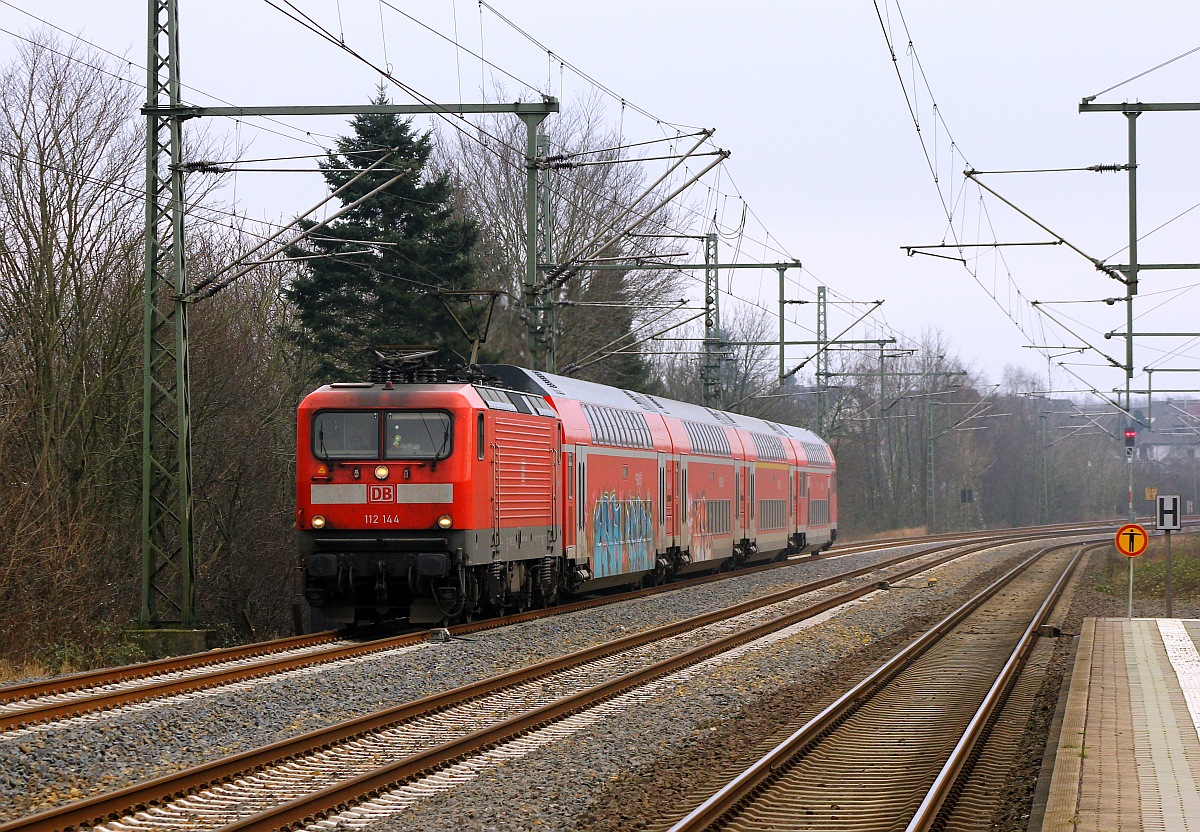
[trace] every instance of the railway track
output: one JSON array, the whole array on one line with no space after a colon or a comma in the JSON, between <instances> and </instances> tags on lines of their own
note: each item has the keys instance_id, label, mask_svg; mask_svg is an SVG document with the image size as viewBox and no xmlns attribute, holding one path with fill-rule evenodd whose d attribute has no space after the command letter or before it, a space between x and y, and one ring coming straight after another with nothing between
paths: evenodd
<instances>
[{"instance_id":1,"label":"railway track","mask_svg":"<svg viewBox=\"0 0 1200 832\"><path fill-rule=\"evenodd\" d=\"M428 630L362 641L337 630L150 662L123 668L108 669L0 688L0 732L146 702L285 673L289 671L410 647L428 640ZM549 615L557 615L723 579L727 574L698 577L657 587L579 601L552 608L450 627L447 631L450 636L465 636L487 629ZM836 557L905 545L940 541L1003 540L1030 532L1014 530L1008 531L892 539L849 545L817 557ZM766 564L736 571L738 575L785 567L788 562ZM1079 526L1062 526L1059 533L1078 531ZM812 560L814 556L798 556L798 560Z\"/></svg>"},{"instance_id":2,"label":"railway track","mask_svg":"<svg viewBox=\"0 0 1200 832\"><path fill-rule=\"evenodd\" d=\"M522 748L550 741L575 723L592 719L597 708L619 708L651 695L664 678L873 592L881 579L899 581L950 560L1001 544L985 542L894 558L887 562L629 637L259 749L0 826L0 830L49 830L105 823L104 829L195 828L262 829L288 827L351 807L360 814L387 810L387 805L448 785ZM848 591L831 593L816 604L800 598L851 576L862 580Z\"/></svg>"},{"instance_id":3,"label":"railway track","mask_svg":"<svg viewBox=\"0 0 1200 832\"><path fill-rule=\"evenodd\" d=\"M1086 549L1109 545L1108 540L1087 545L1061 544L1041 550L968 601L798 729L670 828L670 832L716 829L746 831L777 829L780 818L803 818L803 829L872 830L901 829L911 832L935 829L987 828L986 796L968 781L988 729L994 725L1041 627Z\"/></svg>"}]
</instances>

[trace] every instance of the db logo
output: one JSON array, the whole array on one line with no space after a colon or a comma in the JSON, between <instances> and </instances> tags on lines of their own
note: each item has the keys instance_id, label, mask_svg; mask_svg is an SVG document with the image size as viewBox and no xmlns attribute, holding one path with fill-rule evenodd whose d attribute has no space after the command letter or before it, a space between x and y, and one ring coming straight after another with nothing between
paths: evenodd
<instances>
[{"instance_id":1,"label":"db logo","mask_svg":"<svg viewBox=\"0 0 1200 832\"><path fill-rule=\"evenodd\" d=\"M396 499L395 492L395 486L391 484L372 484L368 486L368 493L367 498L369 503L394 503Z\"/></svg>"}]
</instances>

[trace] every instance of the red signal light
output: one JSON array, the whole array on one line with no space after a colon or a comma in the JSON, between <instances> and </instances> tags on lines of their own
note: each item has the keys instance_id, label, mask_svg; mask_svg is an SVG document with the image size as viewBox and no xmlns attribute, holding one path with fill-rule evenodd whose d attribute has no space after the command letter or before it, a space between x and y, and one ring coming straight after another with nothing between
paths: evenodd
<instances>
[{"instance_id":1,"label":"red signal light","mask_svg":"<svg viewBox=\"0 0 1200 832\"><path fill-rule=\"evenodd\" d=\"M1136 436L1136 430L1131 428L1124 430L1125 447L1130 448L1134 447Z\"/></svg>"}]
</instances>

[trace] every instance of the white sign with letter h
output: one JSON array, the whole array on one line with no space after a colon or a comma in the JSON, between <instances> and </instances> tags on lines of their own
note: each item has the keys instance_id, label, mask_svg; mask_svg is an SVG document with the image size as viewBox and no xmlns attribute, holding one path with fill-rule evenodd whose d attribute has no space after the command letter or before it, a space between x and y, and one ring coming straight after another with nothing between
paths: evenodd
<instances>
[{"instance_id":1,"label":"white sign with letter h","mask_svg":"<svg viewBox=\"0 0 1200 832\"><path fill-rule=\"evenodd\" d=\"M1177 531L1181 530L1181 521L1182 517L1180 495L1158 495L1157 500L1157 521L1156 525L1158 530Z\"/></svg>"}]
</instances>

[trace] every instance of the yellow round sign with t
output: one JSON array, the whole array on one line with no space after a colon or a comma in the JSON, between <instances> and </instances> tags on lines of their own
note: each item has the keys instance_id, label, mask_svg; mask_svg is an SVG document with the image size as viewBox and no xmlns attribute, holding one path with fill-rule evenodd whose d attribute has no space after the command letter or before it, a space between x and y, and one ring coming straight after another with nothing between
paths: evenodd
<instances>
[{"instance_id":1,"label":"yellow round sign with t","mask_svg":"<svg viewBox=\"0 0 1200 832\"><path fill-rule=\"evenodd\" d=\"M1144 527L1135 523L1130 523L1122 526L1116 533L1114 539L1114 544L1118 551L1127 557L1129 564L1129 587L1127 617L1132 618L1133 592L1133 560L1146 551L1149 541L1149 535Z\"/></svg>"},{"instance_id":2,"label":"yellow round sign with t","mask_svg":"<svg viewBox=\"0 0 1200 832\"><path fill-rule=\"evenodd\" d=\"M1148 546L1149 536L1145 528L1138 524L1129 523L1122 526L1117 532L1114 539L1116 548L1125 556L1131 558L1137 557L1144 553Z\"/></svg>"}]
</instances>

